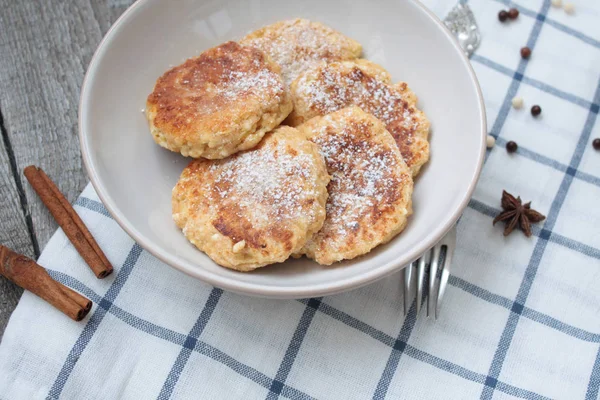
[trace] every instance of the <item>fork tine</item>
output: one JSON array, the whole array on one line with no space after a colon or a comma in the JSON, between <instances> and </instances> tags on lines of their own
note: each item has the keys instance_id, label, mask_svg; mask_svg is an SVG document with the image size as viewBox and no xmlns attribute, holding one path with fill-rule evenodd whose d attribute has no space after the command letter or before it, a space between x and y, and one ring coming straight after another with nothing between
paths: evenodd
<instances>
[{"instance_id":1,"label":"fork tine","mask_svg":"<svg viewBox=\"0 0 600 400\"><path fill-rule=\"evenodd\" d=\"M427 299L427 316L435 316L435 311L436 297L434 293L434 289L439 262L441 246L437 245L432 249L433 251L430 263L429 274L429 287Z\"/></svg>"},{"instance_id":2,"label":"fork tine","mask_svg":"<svg viewBox=\"0 0 600 400\"><path fill-rule=\"evenodd\" d=\"M403 311L405 318L406 316L406 296L404 293L404 289L406 285L406 278L404 275L404 271L401 271L400 274L400 287L402 290L402 313Z\"/></svg>"},{"instance_id":3,"label":"fork tine","mask_svg":"<svg viewBox=\"0 0 600 400\"><path fill-rule=\"evenodd\" d=\"M448 282L452 260L453 252L448 245L446 247L446 253L440 279L436 302L436 319L438 318L440 311L442 301Z\"/></svg>"},{"instance_id":4,"label":"fork tine","mask_svg":"<svg viewBox=\"0 0 600 400\"><path fill-rule=\"evenodd\" d=\"M417 279L416 302L416 314L418 315L422 305L422 299L424 282L425 272L425 255L424 255L414 263L417 264Z\"/></svg>"},{"instance_id":5,"label":"fork tine","mask_svg":"<svg viewBox=\"0 0 600 400\"><path fill-rule=\"evenodd\" d=\"M444 237L441 242L446 248L446 253L444 259L444 263L441 268L440 282L436 299L436 320L440 313L443 298L448 285L449 276L452 265L453 256L456 245L456 224Z\"/></svg>"},{"instance_id":6,"label":"fork tine","mask_svg":"<svg viewBox=\"0 0 600 400\"><path fill-rule=\"evenodd\" d=\"M404 286L403 284L404 290L404 315L408 315L408 311L412 302L411 293L411 287L413 268L414 263L410 263L405 269L403 273L404 275Z\"/></svg>"},{"instance_id":7,"label":"fork tine","mask_svg":"<svg viewBox=\"0 0 600 400\"><path fill-rule=\"evenodd\" d=\"M449 272L448 267L451 264L445 259L440 279L439 287L436 301L436 305L435 318L437 319L439 315L442 301L447 285L449 276Z\"/></svg>"}]
</instances>

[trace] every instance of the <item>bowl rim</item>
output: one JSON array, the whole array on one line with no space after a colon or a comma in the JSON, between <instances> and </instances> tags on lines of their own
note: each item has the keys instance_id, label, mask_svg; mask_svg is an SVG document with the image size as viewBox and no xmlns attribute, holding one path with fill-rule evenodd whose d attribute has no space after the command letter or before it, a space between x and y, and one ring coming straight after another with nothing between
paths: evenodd
<instances>
[{"instance_id":1,"label":"bowl rim","mask_svg":"<svg viewBox=\"0 0 600 400\"><path fill-rule=\"evenodd\" d=\"M100 199L113 218L128 235L143 248L166 264L195 278L217 287L234 292L252 296L287 299L315 297L334 294L357 288L376 281L402 269L415 260L432 247L455 225L471 198L481 173L486 150L485 139L487 135L487 123L485 106L481 89L473 68L468 58L453 35L438 17L419 0L410 0L428 16L450 41L453 47L460 55L462 63L466 68L479 100L480 136L480 146L477 166L470 179L469 185L458 207L454 209L446 222L433 229L434 234L420 244L407 252L400 261L394 260L358 275L340 279L339 281L296 287L285 287L267 286L256 283L246 282L219 275L213 272L177 260L176 256L158 247L133 226L122 213L104 186L97 172L92 159L92 153L88 135L84 134L84 123L88 110L87 104L91 94L89 87L98 67L100 61L107 49L106 45L111 41L117 30L137 8L151 0L136 0L115 22L109 29L100 42L91 59L85 74L81 89L78 114L78 133L83 161L91 182Z\"/></svg>"}]
</instances>

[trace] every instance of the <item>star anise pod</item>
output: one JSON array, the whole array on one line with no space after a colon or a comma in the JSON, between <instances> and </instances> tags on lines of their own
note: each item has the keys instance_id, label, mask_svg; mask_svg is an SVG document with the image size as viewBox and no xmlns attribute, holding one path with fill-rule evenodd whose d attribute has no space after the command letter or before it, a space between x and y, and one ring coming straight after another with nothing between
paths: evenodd
<instances>
[{"instance_id":1,"label":"star anise pod","mask_svg":"<svg viewBox=\"0 0 600 400\"><path fill-rule=\"evenodd\" d=\"M531 227L531 223L536 223L545 219L545 216L531 208L531 201L523 205L520 197L515 198L514 196L504 190L503 191L501 205L504 211L499 214L493 221L494 226L498 221L506 221L506 226L504 232L504 236L508 236L514 229L518 225L527 237L532 236Z\"/></svg>"}]
</instances>

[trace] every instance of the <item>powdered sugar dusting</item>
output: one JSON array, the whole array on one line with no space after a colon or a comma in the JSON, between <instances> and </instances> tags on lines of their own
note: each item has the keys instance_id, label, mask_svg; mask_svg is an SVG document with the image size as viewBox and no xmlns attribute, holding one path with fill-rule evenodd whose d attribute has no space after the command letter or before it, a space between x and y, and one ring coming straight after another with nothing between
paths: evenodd
<instances>
[{"instance_id":1,"label":"powdered sugar dusting","mask_svg":"<svg viewBox=\"0 0 600 400\"><path fill-rule=\"evenodd\" d=\"M268 53L273 60L281 66L285 83L288 85L305 70L325 60L329 61L343 59L344 49L352 47L351 40L325 26L316 24L304 19L298 19L282 22L281 30L269 32L269 34L262 37L246 40L245 44L256 47Z\"/></svg>"},{"instance_id":2,"label":"powdered sugar dusting","mask_svg":"<svg viewBox=\"0 0 600 400\"><path fill-rule=\"evenodd\" d=\"M213 201L217 204L224 200L238 204L242 210L254 217L258 223L273 223L273 221L292 221L299 218L306 218L304 202L308 199L314 199L317 195L317 185L308 178L315 172L315 159L308 154L296 152L291 154L285 141L278 141L276 145L268 144L258 149L241 153L228 159L210 166L209 171L215 175L213 190L215 197Z\"/></svg>"},{"instance_id":3,"label":"powdered sugar dusting","mask_svg":"<svg viewBox=\"0 0 600 400\"><path fill-rule=\"evenodd\" d=\"M151 97L157 104L159 109L179 113L185 112L185 123L192 124L200 117L221 110L225 107L241 108L251 104L269 108L281 103L286 96L286 89L281 76L265 58L265 54L251 47L241 46L234 42L228 42L220 46L208 50L199 56L188 60L181 65L170 70L159 79Z\"/></svg>"},{"instance_id":4,"label":"powdered sugar dusting","mask_svg":"<svg viewBox=\"0 0 600 400\"><path fill-rule=\"evenodd\" d=\"M239 98L240 94L245 94L251 92L265 99L283 92L284 88L280 77L275 73L265 68L261 69L257 72L230 71L225 81L224 85L218 88L219 93L228 98Z\"/></svg>"},{"instance_id":5,"label":"powdered sugar dusting","mask_svg":"<svg viewBox=\"0 0 600 400\"><path fill-rule=\"evenodd\" d=\"M371 129L367 124L346 119L336 119L326 116L325 123L311 140L317 144L326 161L328 171L332 178L328 187L329 196L326 208L326 221L322 231L323 236L334 234L339 240L335 244L339 246L346 245L343 241L351 232L356 232L362 227L372 226L371 218L376 219L378 214L387 211L401 197L402 177L398 175L398 155L383 143L366 138L360 134Z\"/></svg>"},{"instance_id":6,"label":"powdered sugar dusting","mask_svg":"<svg viewBox=\"0 0 600 400\"><path fill-rule=\"evenodd\" d=\"M346 68L340 63L334 63L316 68L312 71L303 75L298 81L297 88L297 97L306 102L306 106L319 115L324 115L354 104L382 121L401 147L401 143L410 144L413 135L418 126L418 120L415 115L417 110L404 99L401 91L365 73L357 66Z\"/></svg>"}]
</instances>

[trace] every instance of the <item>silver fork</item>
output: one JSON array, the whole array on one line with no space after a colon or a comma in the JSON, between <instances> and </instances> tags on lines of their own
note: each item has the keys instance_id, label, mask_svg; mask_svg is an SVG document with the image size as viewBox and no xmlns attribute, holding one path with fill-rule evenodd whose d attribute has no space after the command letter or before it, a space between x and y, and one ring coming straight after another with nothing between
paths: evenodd
<instances>
[{"instance_id":1,"label":"silver fork","mask_svg":"<svg viewBox=\"0 0 600 400\"><path fill-rule=\"evenodd\" d=\"M434 316L436 320L439 315L442 301L447 286L450 273L450 268L456 242L456 225L454 225L446 235L432 248L415 261L407 266L401 275L402 285L404 292L404 315L408 314L413 299L416 294L416 315L420 312L424 292L427 300L427 317ZM481 43L481 35L475 17L469 6L459 1L445 18L444 23L456 38L459 44L469 58ZM416 293L413 290L413 275L416 268ZM428 268L428 275L427 291L425 292L426 268ZM444 252L444 258L440 259ZM438 270L440 274L438 279Z\"/></svg>"},{"instance_id":2,"label":"silver fork","mask_svg":"<svg viewBox=\"0 0 600 400\"><path fill-rule=\"evenodd\" d=\"M444 19L444 23L456 38L459 44L469 58L481 43L481 36L475 17L473 13L467 4L463 4L459 1Z\"/></svg>"},{"instance_id":3,"label":"silver fork","mask_svg":"<svg viewBox=\"0 0 600 400\"><path fill-rule=\"evenodd\" d=\"M404 293L404 314L407 315L416 293L416 313L418 315L422 305L423 294L425 294L427 305L427 317L434 316L436 320L439 315L442 301L447 286L450 273L450 268L456 243L456 224L433 248L426 252L418 259L407 266L401 275L402 285ZM413 282L413 276L416 269L416 292ZM426 287L426 277L428 282Z\"/></svg>"}]
</instances>

